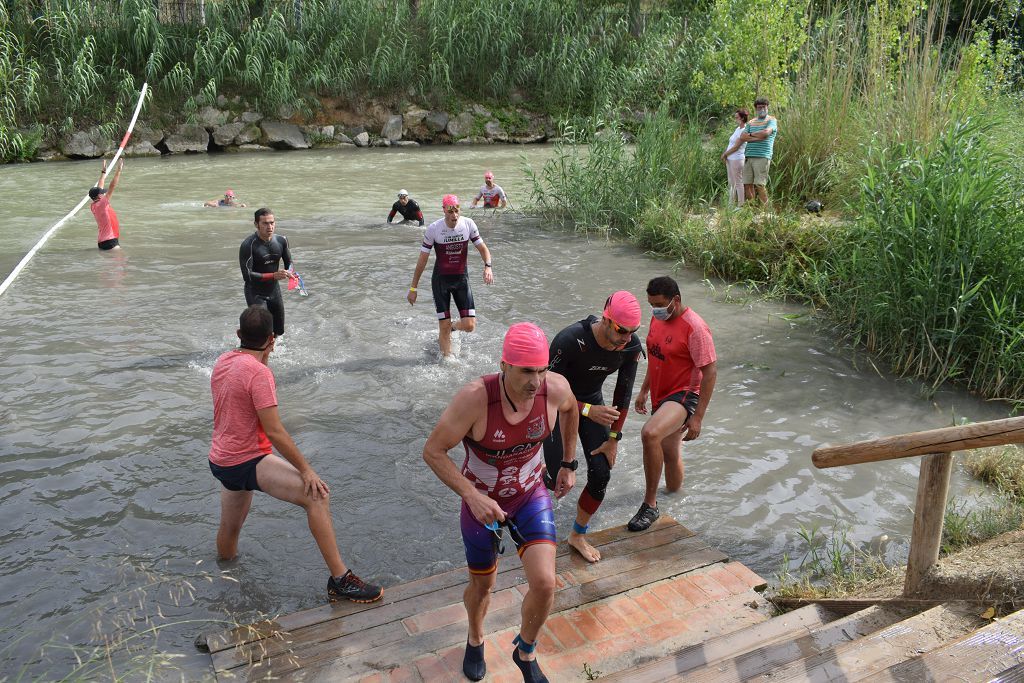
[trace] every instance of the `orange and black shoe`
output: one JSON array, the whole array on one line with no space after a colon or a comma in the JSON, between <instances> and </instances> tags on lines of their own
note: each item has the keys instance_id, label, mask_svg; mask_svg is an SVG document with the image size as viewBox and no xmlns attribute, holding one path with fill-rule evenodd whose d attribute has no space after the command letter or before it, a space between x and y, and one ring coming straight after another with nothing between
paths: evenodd
<instances>
[{"instance_id":1,"label":"orange and black shoe","mask_svg":"<svg viewBox=\"0 0 1024 683\"><path fill-rule=\"evenodd\" d=\"M358 577L349 569L342 577L330 577L327 588L329 601L333 602L343 599L358 603L370 603L381 599L383 595L383 587L366 583Z\"/></svg>"}]
</instances>

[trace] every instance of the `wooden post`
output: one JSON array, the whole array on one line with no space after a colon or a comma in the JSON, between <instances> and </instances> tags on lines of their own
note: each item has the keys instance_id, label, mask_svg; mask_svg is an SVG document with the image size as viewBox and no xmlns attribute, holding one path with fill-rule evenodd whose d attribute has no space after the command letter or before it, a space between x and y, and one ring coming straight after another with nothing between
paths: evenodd
<instances>
[{"instance_id":1,"label":"wooden post","mask_svg":"<svg viewBox=\"0 0 1024 683\"><path fill-rule=\"evenodd\" d=\"M922 457L915 507L913 527L904 588L904 596L909 597L918 589L924 576L937 561L941 542L944 515L952 466L952 453L934 453Z\"/></svg>"}]
</instances>

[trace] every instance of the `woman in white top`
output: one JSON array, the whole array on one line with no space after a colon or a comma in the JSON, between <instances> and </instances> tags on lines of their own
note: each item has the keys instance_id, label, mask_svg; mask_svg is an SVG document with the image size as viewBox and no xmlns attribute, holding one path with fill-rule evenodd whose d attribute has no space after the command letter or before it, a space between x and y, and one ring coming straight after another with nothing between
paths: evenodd
<instances>
[{"instance_id":1,"label":"woman in white top","mask_svg":"<svg viewBox=\"0 0 1024 683\"><path fill-rule=\"evenodd\" d=\"M734 118L737 123L737 127L730 137L727 149L721 156L727 167L729 186L729 202L737 207L742 206L744 202L744 186L741 179L745 158L745 142L740 141L740 137L744 131L750 115L746 109L740 108L735 113Z\"/></svg>"}]
</instances>

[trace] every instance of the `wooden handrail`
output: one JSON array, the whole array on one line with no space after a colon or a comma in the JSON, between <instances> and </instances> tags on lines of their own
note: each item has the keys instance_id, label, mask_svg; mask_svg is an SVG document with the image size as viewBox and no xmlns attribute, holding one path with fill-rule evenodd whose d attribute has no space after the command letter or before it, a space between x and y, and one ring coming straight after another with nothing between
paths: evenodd
<instances>
[{"instance_id":1,"label":"wooden handrail","mask_svg":"<svg viewBox=\"0 0 1024 683\"><path fill-rule=\"evenodd\" d=\"M920 586L926 574L938 559L949 483L952 467L952 452L962 450L1024 442L1024 417L1017 417L887 437L841 446L823 446L813 451L812 462L817 468L824 468L881 461L914 456L925 456L921 463L914 513L914 521L904 586L904 596L911 597Z\"/></svg>"},{"instance_id":2,"label":"wooden handrail","mask_svg":"<svg viewBox=\"0 0 1024 683\"><path fill-rule=\"evenodd\" d=\"M825 468L937 453L949 453L954 451L1024 442L1024 416L886 437L840 446L825 446L817 448L812 455L812 463L819 468Z\"/></svg>"}]
</instances>

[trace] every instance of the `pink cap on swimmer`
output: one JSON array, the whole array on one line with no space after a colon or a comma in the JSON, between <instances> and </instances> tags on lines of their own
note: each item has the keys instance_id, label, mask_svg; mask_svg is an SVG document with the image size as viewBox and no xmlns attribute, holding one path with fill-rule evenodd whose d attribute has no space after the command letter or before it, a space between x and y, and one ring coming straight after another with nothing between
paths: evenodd
<instances>
[{"instance_id":1,"label":"pink cap on swimmer","mask_svg":"<svg viewBox=\"0 0 1024 683\"><path fill-rule=\"evenodd\" d=\"M448 194L443 197L442 204L442 208L447 208L451 206L459 206L459 200L457 196L453 194Z\"/></svg>"},{"instance_id":2,"label":"pink cap on swimmer","mask_svg":"<svg viewBox=\"0 0 1024 683\"><path fill-rule=\"evenodd\" d=\"M225 196L230 197L234 197L235 195L234 191L231 189L227 189L225 193Z\"/></svg>"},{"instance_id":3,"label":"pink cap on swimmer","mask_svg":"<svg viewBox=\"0 0 1024 683\"><path fill-rule=\"evenodd\" d=\"M487 179L492 179L494 178L494 174L492 172L488 171L484 173L484 178Z\"/></svg>"},{"instance_id":4,"label":"pink cap on swimmer","mask_svg":"<svg viewBox=\"0 0 1024 683\"><path fill-rule=\"evenodd\" d=\"M626 290L620 290L611 295L606 302L603 315L619 325L625 327L638 327L641 322L642 313L640 305L636 297Z\"/></svg>"},{"instance_id":5,"label":"pink cap on swimmer","mask_svg":"<svg viewBox=\"0 0 1024 683\"><path fill-rule=\"evenodd\" d=\"M549 363L549 345L544 333L536 324L525 322L511 325L504 338L501 360L510 365L520 367L547 367Z\"/></svg>"}]
</instances>

